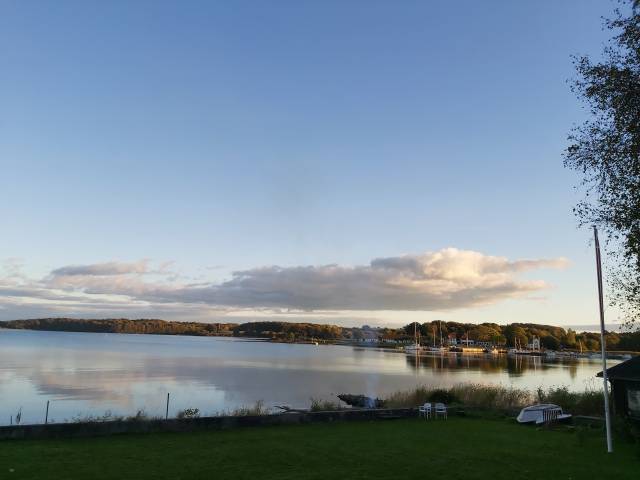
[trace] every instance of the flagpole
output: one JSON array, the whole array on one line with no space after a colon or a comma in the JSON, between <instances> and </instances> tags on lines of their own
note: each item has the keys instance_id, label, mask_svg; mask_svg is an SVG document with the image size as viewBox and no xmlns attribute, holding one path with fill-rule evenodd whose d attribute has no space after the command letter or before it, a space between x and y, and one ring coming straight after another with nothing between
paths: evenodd
<instances>
[{"instance_id":1,"label":"flagpole","mask_svg":"<svg viewBox=\"0 0 640 480\"><path fill-rule=\"evenodd\" d=\"M596 255L596 260L599 301L600 321L601 341L602 369L603 376L605 416L606 431L607 447L608 453L612 453L613 449L611 433L611 426L609 402L608 385L606 359L606 348L605 335L604 312L603 287L600 246L598 236L597 227L593 226Z\"/></svg>"}]
</instances>

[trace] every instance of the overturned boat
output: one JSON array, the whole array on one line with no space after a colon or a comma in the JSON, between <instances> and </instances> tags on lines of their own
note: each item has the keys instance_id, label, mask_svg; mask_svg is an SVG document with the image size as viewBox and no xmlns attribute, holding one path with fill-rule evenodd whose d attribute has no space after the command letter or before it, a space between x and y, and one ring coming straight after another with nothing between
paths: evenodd
<instances>
[{"instance_id":1,"label":"overturned boat","mask_svg":"<svg viewBox=\"0 0 640 480\"><path fill-rule=\"evenodd\" d=\"M520 423L534 423L538 425L551 423L554 422L560 422L569 420L572 416L571 414L567 414L562 411L562 408L554 404L536 404L522 409L517 417L517 421Z\"/></svg>"}]
</instances>

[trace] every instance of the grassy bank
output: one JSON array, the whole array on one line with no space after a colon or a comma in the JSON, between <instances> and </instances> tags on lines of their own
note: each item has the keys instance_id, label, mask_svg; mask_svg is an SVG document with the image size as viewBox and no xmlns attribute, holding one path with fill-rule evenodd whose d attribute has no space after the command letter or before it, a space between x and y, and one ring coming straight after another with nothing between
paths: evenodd
<instances>
[{"instance_id":1,"label":"grassy bank","mask_svg":"<svg viewBox=\"0 0 640 480\"><path fill-rule=\"evenodd\" d=\"M640 468L637 445L617 442L614 455L605 454L601 431L575 432L541 430L504 421L456 418L445 421L403 420L353 423L319 424L303 426L254 428L200 433L133 435L89 439L3 442L0 446L0 478L23 479L119 479L123 478L150 479L239 479L414 478L507 479L562 478L635 479Z\"/></svg>"},{"instance_id":2,"label":"grassy bank","mask_svg":"<svg viewBox=\"0 0 640 480\"><path fill-rule=\"evenodd\" d=\"M575 415L602 415L604 408L604 402L602 392L595 390L587 390L580 392L570 392L567 387L558 387L533 391L501 386L477 384L460 384L449 388L440 388L425 386L411 390L396 392L385 399L385 406L394 408L411 407L428 402L442 402L448 404L456 404L491 411L499 411L503 412L517 410L534 403L553 403L559 405L566 411Z\"/></svg>"}]
</instances>

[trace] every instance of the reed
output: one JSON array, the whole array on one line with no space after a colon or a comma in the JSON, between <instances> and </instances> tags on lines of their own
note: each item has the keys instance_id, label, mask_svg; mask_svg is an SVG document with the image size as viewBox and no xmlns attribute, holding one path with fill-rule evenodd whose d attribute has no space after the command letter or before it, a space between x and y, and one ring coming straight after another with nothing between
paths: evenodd
<instances>
[{"instance_id":1,"label":"reed","mask_svg":"<svg viewBox=\"0 0 640 480\"><path fill-rule=\"evenodd\" d=\"M603 400L602 393L594 389L588 388L581 392L570 392L567 387L551 387L547 389L539 388L534 392L528 390L498 385L468 384L459 384L449 388L422 386L411 390L395 392L385 399L385 406L394 408L413 407L428 402L441 402L449 404L455 404L487 410L502 411L512 411L537 402L557 404L570 413L581 415L601 415L603 411Z\"/></svg>"},{"instance_id":2,"label":"reed","mask_svg":"<svg viewBox=\"0 0 640 480\"><path fill-rule=\"evenodd\" d=\"M311 398L311 403L310 410L311 412L328 411L335 411L343 409L337 402L327 400L323 400Z\"/></svg>"},{"instance_id":3,"label":"reed","mask_svg":"<svg viewBox=\"0 0 640 480\"><path fill-rule=\"evenodd\" d=\"M601 415L604 410L604 400L602 392L588 388L581 392L571 392L565 387L553 387L546 390L539 388L537 391L537 397L540 403L553 403L561 406L569 412L579 415Z\"/></svg>"},{"instance_id":4,"label":"reed","mask_svg":"<svg viewBox=\"0 0 640 480\"><path fill-rule=\"evenodd\" d=\"M148 415L144 409L140 409L133 415L128 416L116 415L109 410L105 411L104 415L78 415L71 418L70 423L100 423L121 421L130 422L141 422L161 419L161 417L153 416ZM64 424L70 421L69 420L65 420ZM52 423L54 423L52 419Z\"/></svg>"},{"instance_id":5,"label":"reed","mask_svg":"<svg viewBox=\"0 0 640 480\"><path fill-rule=\"evenodd\" d=\"M270 409L264 406L263 400L257 400L253 406L246 407L244 406L236 409L231 412L229 416L257 416L266 415L270 414Z\"/></svg>"}]
</instances>

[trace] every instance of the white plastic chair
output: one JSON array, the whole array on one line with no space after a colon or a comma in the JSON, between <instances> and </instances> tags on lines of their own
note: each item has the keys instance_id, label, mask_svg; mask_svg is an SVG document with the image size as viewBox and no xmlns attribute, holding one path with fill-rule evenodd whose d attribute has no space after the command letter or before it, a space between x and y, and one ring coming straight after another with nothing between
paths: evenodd
<instances>
[{"instance_id":1,"label":"white plastic chair","mask_svg":"<svg viewBox=\"0 0 640 480\"><path fill-rule=\"evenodd\" d=\"M438 416L442 416L445 419L447 419L447 408L445 404L441 403L436 403L435 406L435 417L437 420Z\"/></svg>"},{"instance_id":2,"label":"white plastic chair","mask_svg":"<svg viewBox=\"0 0 640 480\"><path fill-rule=\"evenodd\" d=\"M430 403L425 403L425 404L421 406L418 408L419 414L419 416L424 416L425 420L429 418L431 418L432 406Z\"/></svg>"}]
</instances>

